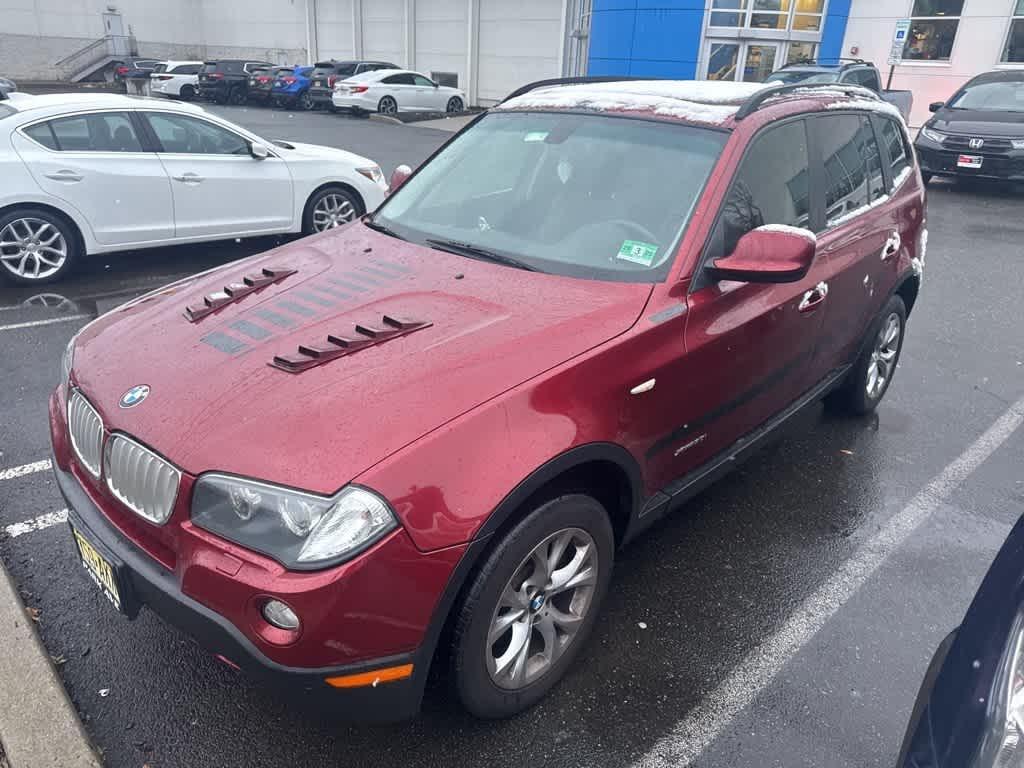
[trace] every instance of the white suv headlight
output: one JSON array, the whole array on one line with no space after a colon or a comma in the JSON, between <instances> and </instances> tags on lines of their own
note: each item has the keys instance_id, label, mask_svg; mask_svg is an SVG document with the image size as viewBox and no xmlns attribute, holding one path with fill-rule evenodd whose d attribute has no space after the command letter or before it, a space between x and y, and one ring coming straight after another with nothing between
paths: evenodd
<instances>
[{"instance_id":1,"label":"white suv headlight","mask_svg":"<svg viewBox=\"0 0 1024 768\"><path fill-rule=\"evenodd\" d=\"M375 493L357 486L347 486L331 498L247 479L215 473L200 476L193 490L191 517L195 524L242 546L268 555L290 569L311 570L335 565L363 551L395 528L398 523L388 504Z\"/></svg>"}]
</instances>

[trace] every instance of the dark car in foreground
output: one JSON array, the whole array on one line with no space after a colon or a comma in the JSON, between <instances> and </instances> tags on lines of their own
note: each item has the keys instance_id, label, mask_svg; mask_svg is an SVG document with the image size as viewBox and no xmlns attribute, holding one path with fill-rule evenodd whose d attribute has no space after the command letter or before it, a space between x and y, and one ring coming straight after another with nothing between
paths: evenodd
<instances>
[{"instance_id":1,"label":"dark car in foreground","mask_svg":"<svg viewBox=\"0 0 1024 768\"><path fill-rule=\"evenodd\" d=\"M273 84L271 97L274 105L279 107L298 108L305 110L312 110L314 105L309 94L311 82L310 76L314 68L310 66L294 67L291 72L280 72Z\"/></svg>"},{"instance_id":2,"label":"dark car in foreground","mask_svg":"<svg viewBox=\"0 0 1024 768\"><path fill-rule=\"evenodd\" d=\"M758 447L792 417L825 397L830 407L851 414L873 413L893 379L919 286L926 234L925 197L904 123L893 107L863 94L739 82L545 82L514 95L470 124L413 174L397 169L390 195L374 213L337 229L178 282L127 304L87 326L69 343L49 412L54 468L82 563L112 604L130 617L145 605L195 636L222 661L258 676L333 694L332 711L365 718L399 719L417 710L432 663L442 665L460 703L479 717L508 717L538 702L566 673L593 628L612 578L615 550L679 506Z\"/></svg>"},{"instance_id":3,"label":"dark car in foreground","mask_svg":"<svg viewBox=\"0 0 1024 768\"><path fill-rule=\"evenodd\" d=\"M935 102L929 106L934 114L919 131L915 144L921 166L922 175L926 182L934 176L1024 181L1024 72L1017 70L999 70L979 75L967 82L947 102Z\"/></svg>"},{"instance_id":4,"label":"dark car in foreground","mask_svg":"<svg viewBox=\"0 0 1024 768\"><path fill-rule=\"evenodd\" d=\"M939 646L928 669L915 704L896 768L1018 768L1024 764L1024 517L1017 522L993 562L960 625Z\"/></svg>"},{"instance_id":5,"label":"dark car in foreground","mask_svg":"<svg viewBox=\"0 0 1024 768\"><path fill-rule=\"evenodd\" d=\"M270 68L274 65L267 62L239 59L223 59L223 60L205 62L199 72L198 79L199 94L201 98L219 103L245 104L249 96L250 76L258 70Z\"/></svg>"},{"instance_id":6,"label":"dark car in foreground","mask_svg":"<svg viewBox=\"0 0 1024 768\"><path fill-rule=\"evenodd\" d=\"M388 62L378 61L356 60L342 61L330 60L316 63L310 76L311 84L309 91L309 98L315 108L335 109L332 99L335 83L361 73L383 69L398 69L397 65Z\"/></svg>"}]
</instances>

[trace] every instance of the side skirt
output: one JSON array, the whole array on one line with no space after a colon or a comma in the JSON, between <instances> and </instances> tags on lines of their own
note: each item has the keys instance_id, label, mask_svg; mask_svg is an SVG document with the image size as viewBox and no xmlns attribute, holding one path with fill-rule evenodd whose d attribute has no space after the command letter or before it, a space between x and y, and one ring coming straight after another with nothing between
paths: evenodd
<instances>
[{"instance_id":1,"label":"side skirt","mask_svg":"<svg viewBox=\"0 0 1024 768\"><path fill-rule=\"evenodd\" d=\"M782 426L805 409L814 404L840 384L852 366L846 365L832 371L814 387L777 414L702 465L653 494L645 503L631 522L623 543L628 542L665 515L676 510L696 495L719 479L759 449Z\"/></svg>"}]
</instances>

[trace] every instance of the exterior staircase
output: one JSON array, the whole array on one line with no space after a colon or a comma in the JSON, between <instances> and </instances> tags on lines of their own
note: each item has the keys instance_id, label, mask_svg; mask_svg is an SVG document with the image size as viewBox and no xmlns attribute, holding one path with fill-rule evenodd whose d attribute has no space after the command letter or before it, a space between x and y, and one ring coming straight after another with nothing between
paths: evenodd
<instances>
[{"instance_id":1,"label":"exterior staircase","mask_svg":"<svg viewBox=\"0 0 1024 768\"><path fill-rule=\"evenodd\" d=\"M59 78L68 82L80 82L103 72L109 65L126 57L138 55L137 41L134 36L124 35L107 35L90 43L55 63Z\"/></svg>"}]
</instances>

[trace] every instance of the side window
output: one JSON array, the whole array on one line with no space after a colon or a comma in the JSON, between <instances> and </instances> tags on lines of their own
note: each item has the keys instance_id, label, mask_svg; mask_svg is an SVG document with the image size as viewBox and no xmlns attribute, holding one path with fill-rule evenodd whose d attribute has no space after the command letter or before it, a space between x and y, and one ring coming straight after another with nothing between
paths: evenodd
<instances>
[{"instance_id":1,"label":"side window","mask_svg":"<svg viewBox=\"0 0 1024 768\"><path fill-rule=\"evenodd\" d=\"M861 117L863 138L862 142L864 149L867 171L868 195L869 202L873 202L886 194L886 190L880 150L871 121L867 116Z\"/></svg>"},{"instance_id":2,"label":"side window","mask_svg":"<svg viewBox=\"0 0 1024 768\"><path fill-rule=\"evenodd\" d=\"M53 150L57 150L58 148L55 136L52 132L49 122L44 122L25 128L24 133L32 139L47 148Z\"/></svg>"},{"instance_id":3,"label":"side window","mask_svg":"<svg viewBox=\"0 0 1024 768\"><path fill-rule=\"evenodd\" d=\"M867 150L865 146L865 121L861 115L842 114L817 117L812 124L818 132L825 172L826 227L833 227L841 223L846 216L866 206L868 201Z\"/></svg>"},{"instance_id":4,"label":"side window","mask_svg":"<svg viewBox=\"0 0 1024 768\"><path fill-rule=\"evenodd\" d=\"M405 85L413 85L413 75L403 73L390 76L383 79L381 83L392 85L396 85L400 84Z\"/></svg>"},{"instance_id":5,"label":"side window","mask_svg":"<svg viewBox=\"0 0 1024 768\"><path fill-rule=\"evenodd\" d=\"M421 87L433 87L434 83L430 80L423 76L419 75L413 75L414 85Z\"/></svg>"},{"instance_id":6,"label":"side window","mask_svg":"<svg viewBox=\"0 0 1024 768\"><path fill-rule=\"evenodd\" d=\"M223 66L224 72L230 74L237 74L242 72L243 70L241 63L237 62L224 62L222 66Z\"/></svg>"},{"instance_id":7,"label":"side window","mask_svg":"<svg viewBox=\"0 0 1024 768\"><path fill-rule=\"evenodd\" d=\"M150 112L144 114L161 145L163 152L176 153L222 155L249 155L249 142L230 130L198 118L175 114Z\"/></svg>"},{"instance_id":8,"label":"side window","mask_svg":"<svg viewBox=\"0 0 1024 768\"><path fill-rule=\"evenodd\" d=\"M143 150L127 114L118 112L110 112L76 116L56 119L26 130L27 134L47 147L61 151L132 152L142 152ZM43 131L44 126L50 130L51 136L48 142Z\"/></svg>"},{"instance_id":9,"label":"side window","mask_svg":"<svg viewBox=\"0 0 1024 768\"><path fill-rule=\"evenodd\" d=\"M881 86L878 71L871 69L867 69L863 71L863 82L864 86L877 92L881 90Z\"/></svg>"},{"instance_id":10,"label":"side window","mask_svg":"<svg viewBox=\"0 0 1024 768\"><path fill-rule=\"evenodd\" d=\"M746 233L764 224L781 224L808 228L810 209L808 151L806 130L804 120L797 120L768 129L758 135L745 156L732 184L711 240L707 257L716 258L728 255L734 250L737 242Z\"/></svg>"},{"instance_id":11,"label":"side window","mask_svg":"<svg viewBox=\"0 0 1024 768\"><path fill-rule=\"evenodd\" d=\"M894 185L902 180L911 167L910 152L905 139L903 130L897 124L895 120L887 117L881 119L881 140L888 150L888 160L891 165L891 174L894 181Z\"/></svg>"},{"instance_id":12,"label":"side window","mask_svg":"<svg viewBox=\"0 0 1024 768\"><path fill-rule=\"evenodd\" d=\"M184 75L194 75L198 74L201 67L201 65L181 65L173 68L173 74Z\"/></svg>"}]
</instances>

